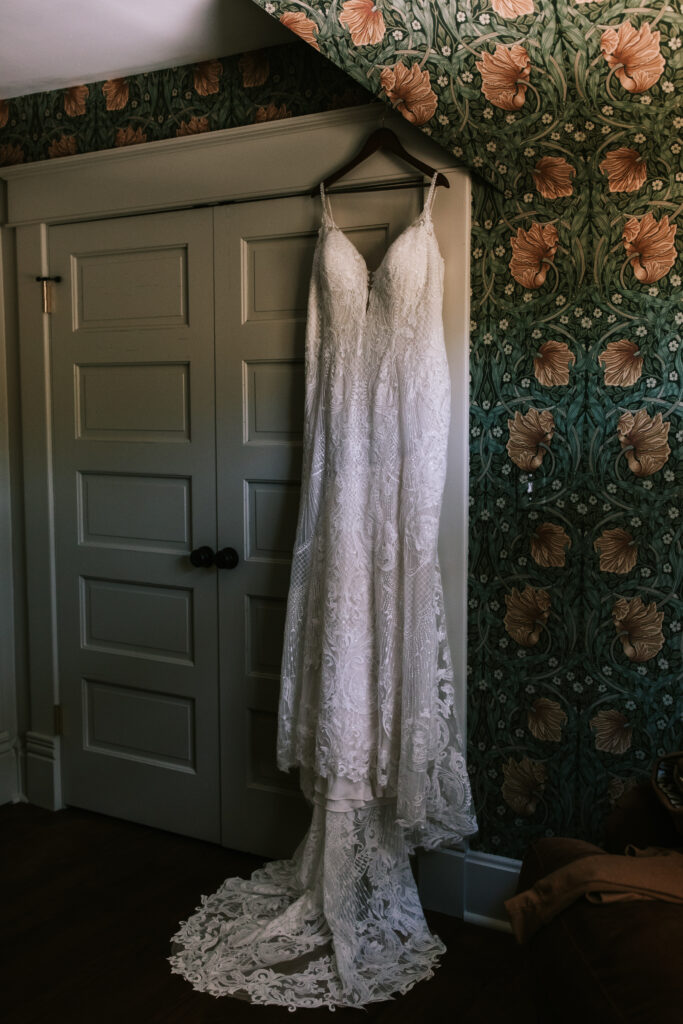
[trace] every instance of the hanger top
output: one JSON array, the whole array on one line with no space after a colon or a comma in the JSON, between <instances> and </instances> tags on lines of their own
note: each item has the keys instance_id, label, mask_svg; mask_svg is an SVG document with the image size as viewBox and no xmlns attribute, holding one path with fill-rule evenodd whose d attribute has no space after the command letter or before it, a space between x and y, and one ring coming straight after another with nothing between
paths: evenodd
<instances>
[{"instance_id":1,"label":"hanger top","mask_svg":"<svg viewBox=\"0 0 683 1024\"><path fill-rule=\"evenodd\" d=\"M436 173L436 186L450 187L448 180L444 175L417 158L407 151L393 131L385 127L381 127L370 134L361 148L353 158L320 183L327 189L378 150L382 149L392 153L421 172L428 177L432 178ZM311 195L317 195L321 186L317 185L311 192Z\"/></svg>"}]
</instances>

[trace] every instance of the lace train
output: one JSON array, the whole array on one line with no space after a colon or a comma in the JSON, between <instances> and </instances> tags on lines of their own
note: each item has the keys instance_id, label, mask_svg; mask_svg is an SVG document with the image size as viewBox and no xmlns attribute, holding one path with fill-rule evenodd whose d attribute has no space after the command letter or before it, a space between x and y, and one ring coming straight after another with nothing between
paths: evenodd
<instances>
[{"instance_id":1,"label":"lace train","mask_svg":"<svg viewBox=\"0 0 683 1024\"><path fill-rule=\"evenodd\" d=\"M172 971L181 975L197 989L216 996L242 995L254 1003L295 1007L357 1006L388 999L432 975L437 958L446 951L443 944L427 927L410 865L403 830L395 822L395 804L385 803L346 812L330 812L316 805L310 830L290 861L273 861L255 872L249 880L230 878L211 896L203 897L201 906L173 937Z\"/></svg>"}]
</instances>

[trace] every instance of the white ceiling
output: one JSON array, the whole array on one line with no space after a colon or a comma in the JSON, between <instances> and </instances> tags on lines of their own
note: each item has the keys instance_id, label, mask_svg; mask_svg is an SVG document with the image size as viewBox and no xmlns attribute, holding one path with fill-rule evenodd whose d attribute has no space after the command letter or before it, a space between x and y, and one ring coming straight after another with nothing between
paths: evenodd
<instances>
[{"instance_id":1,"label":"white ceiling","mask_svg":"<svg viewBox=\"0 0 683 1024\"><path fill-rule=\"evenodd\" d=\"M250 0L2 0L0 24L0 99L184 64L293 40L294 36Z\"/></svg>"}]
</instances>

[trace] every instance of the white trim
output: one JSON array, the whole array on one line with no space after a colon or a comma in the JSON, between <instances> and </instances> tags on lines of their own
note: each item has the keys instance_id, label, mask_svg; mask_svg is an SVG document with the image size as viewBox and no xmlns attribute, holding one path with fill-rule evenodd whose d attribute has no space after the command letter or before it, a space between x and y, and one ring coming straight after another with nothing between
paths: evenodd
<instances>
[{"instance_id":1,"label":"white trim","mask_svg":"<svg viewBox=\"0 0 683 1024\"><path fill-rule=\"evenodd\" d=\"M57 810L63 807L61 792L60 757L60 741L59 737L28 731L26 735L26 790L30 803L49 810Z\"/></svg>"},{"instance_id":2,"label":"white trim","mask_svg":"<svg viewBox=\"0 0 683 1024\"><path fill-rule=\"evenodd\" d=\"M482 852L465 849L446 849L418 855L418 882L421 899L425 909L460 917L471 923L507 932L511 930L503 902L515 894L521 865L520 861Z\"/></svg>"}]
</instances>

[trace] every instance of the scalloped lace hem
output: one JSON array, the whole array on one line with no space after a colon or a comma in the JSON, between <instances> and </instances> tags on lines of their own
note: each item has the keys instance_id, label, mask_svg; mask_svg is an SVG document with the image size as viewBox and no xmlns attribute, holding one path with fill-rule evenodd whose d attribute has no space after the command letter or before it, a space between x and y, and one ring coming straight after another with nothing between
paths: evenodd
<instances>
[{"instance_id":1,"label":"scalloped lace hem","mask_svg":"<svg viewBox=\"0 0 683 1024\"><path fill-rule=\"evenodd\" d=\"M357 1007L405 993L418 982L430 978L446 946L427 927L409 862L402 831L392 818L396 808L377 806L346 812L330 812L316 806L311 827L291 861L272 861L247 879L229 878L213 895L202 897L201 905L172 938L173 955L169 959L173 972L182 975L195 989L216 996L239 996L257 1004L281 1005L290 1008Z\"/></svg>"}]
</instances>

